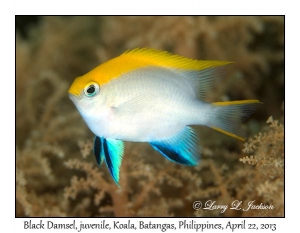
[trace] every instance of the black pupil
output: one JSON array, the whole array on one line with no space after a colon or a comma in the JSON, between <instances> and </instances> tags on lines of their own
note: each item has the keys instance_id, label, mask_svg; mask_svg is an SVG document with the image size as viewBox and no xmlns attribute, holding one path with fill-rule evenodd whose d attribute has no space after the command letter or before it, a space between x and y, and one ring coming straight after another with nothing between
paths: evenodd
<instances>
[{"instance_id":1,"label":"black pupil","mask_svg":"<svg viewBox=\"0 0 300 233\"><path fill-rule=\"evenodd\" d=\"M92 94L95 92L95 87L96 86L92 85L88 87L90 88L87 89L87 93Z\"/></svg>"}]
</instances>

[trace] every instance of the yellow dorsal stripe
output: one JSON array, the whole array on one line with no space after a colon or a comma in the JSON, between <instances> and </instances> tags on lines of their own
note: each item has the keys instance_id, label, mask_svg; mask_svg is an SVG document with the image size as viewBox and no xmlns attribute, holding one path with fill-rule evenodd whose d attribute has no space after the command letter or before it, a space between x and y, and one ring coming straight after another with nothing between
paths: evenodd
<instances>
[{"instance_id":1,"label":"yellow dorsal stripe","mask_svg":"<svg viewBox=\"0 0 300 233\"><path fill-rule=\"evenodd\" d=\"M143 48L139 48L127 51L123 54L121 56L138 60L149 64L166 67L187 70L202 70L208 68L216 67L226 65L234 62L224 61L201 60L196 60L188 58L182 56L169 53L166 51L162 51L153 49Z\"/></svg>"},{"instance_id":2,"label":"yellow dorsal stripe","mask_svg":"<svg viewBox=\"0 0 300 233\"><path fill-rule=\"evenodd\" d=\"M245 141L245 138L239 136L232 133L226 131L217 127L210 127L213 129L227 135L240 140Z\"/></svg>"},{"instance_id":3,"label":"yellow dorsal stripe","mask_svg":"<svg viewBox=\"0 0 300 233\"><path fill-rule=\"evenodd\" d=\"M221 66L232 63L227 61L213 61L195 60L177 55L174 55L167 52L151 49L144 48L142 49L139 48L137 49L127 51L119 56L108 61L100 65L81 77L76 78L73 84L69 90L69 93L76 95L80 95L86 84L90 82L97 82L100 86L107 83L113 79L118 77L125 73L144 67L149 66L155 66L179 69L184 70L202 70L207 68L211 68Z\"/></svg>"},{"instance_id":4,"label":"yellow dorsal stripe","mask_svg":"<svg viewBox=\"0 0 300 233\"><path fill-rule=\"evenodd\" d=\"M215 106L222 106L237 105L246 104L261 103L263 103L258 100L241 100L237 101L231 101L217 102L211 103Z\"/></svg>"}]
</instances>

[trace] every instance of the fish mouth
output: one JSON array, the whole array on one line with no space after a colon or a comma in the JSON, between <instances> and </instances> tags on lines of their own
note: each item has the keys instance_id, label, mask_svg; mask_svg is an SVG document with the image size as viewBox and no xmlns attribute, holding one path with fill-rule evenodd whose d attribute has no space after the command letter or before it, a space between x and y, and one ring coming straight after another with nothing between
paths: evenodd
<instances>
[{"instance_id":1,"label":"fish mouth","mask_svg":"<svg viewBox=\"0 0 300 233\"><path fill-rule=\"evenodd\" d=\"M70 99L73 101L77 101L81 99L82 98L81 95L75 95L69 92L68 94Z\"/></svg>"}]
</instances>

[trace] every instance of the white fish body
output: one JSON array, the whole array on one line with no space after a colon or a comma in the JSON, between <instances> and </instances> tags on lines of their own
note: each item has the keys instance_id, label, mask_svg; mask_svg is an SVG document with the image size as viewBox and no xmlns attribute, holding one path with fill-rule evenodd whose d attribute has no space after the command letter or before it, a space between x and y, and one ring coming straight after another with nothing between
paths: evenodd
<instances>
[{"instance_id":1,"label":"white fish body","mask_svg":"<svg viewBox=\"0 0 300 233\"><path fill-rule=\"evenodd\" d=\"M205 125L208 118L206 112L212 109L210 105L198 100L192 87L184 75L179 72L152 67L146 68L141 71L134 71L112 81L101 88L103 96L103 103L101 107L96 106L88 111L82 112L83 117L90 128L96 135L100 135L107 138L113 138L128 141L149 141L165 139L178 133L187 125Z\"/></svg>"}]
</instances>

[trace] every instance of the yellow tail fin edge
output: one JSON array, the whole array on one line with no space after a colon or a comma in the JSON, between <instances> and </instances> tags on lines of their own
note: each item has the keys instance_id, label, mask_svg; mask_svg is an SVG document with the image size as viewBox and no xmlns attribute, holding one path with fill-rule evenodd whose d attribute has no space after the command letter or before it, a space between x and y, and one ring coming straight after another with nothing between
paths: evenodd
<instances>
[{"instance_id":1,"label":"yellow tail fin edge","mask_svg":"<svg viewBox=\"0 0 300 233\"><path fill-rule=\"evenodd\" d=\"M210 127L213 129L227 135L240 140L243 141L245 141L245 138L239 136L232 133L226 131L222 129L215 127Z\"/></svg>"},{"instance_id":2,"label":"yellow tail fin edge","mask_svg":"<svg viewBox=\"0 0 300 233\"><path fill-rule=\"evenodd\" d=\"M232 101L216 102L212 103L212 105L217 106L224 106L235 105L246 104L261 103L263 103L258 100L240 100L236 101Z\"/></svg>"}]
</instances>

